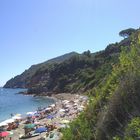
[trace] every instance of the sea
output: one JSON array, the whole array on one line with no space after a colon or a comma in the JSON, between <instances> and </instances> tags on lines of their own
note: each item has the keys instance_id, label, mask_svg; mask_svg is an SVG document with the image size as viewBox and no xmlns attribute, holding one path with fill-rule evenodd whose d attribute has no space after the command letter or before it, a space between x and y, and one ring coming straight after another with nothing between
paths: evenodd
<instances>
[{"instance_id":1,"label":"sea","mask_svg":"<svg viewBox=\"0 0 140 140\"><path fill-rule=\"evenodd\" d=\"M21 94L19 94L17 93L27 90L25 89L14 89L0 88L0 122L1 122L5 120L10 118L11 116L11 114L21 114L25 116L27 112L30 112L35 111L39 108L41 107L42 108L47 107L55 102L54 100L46 97L37 97L29 96Z\"/></svg>"}]
</instances>

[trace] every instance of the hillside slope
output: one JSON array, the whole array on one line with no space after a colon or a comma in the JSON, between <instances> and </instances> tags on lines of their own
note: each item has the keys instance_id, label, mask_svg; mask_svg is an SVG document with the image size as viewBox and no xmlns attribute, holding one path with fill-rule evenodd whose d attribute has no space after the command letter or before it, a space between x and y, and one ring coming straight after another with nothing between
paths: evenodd
<instances>
[{"instance_id":1,"label":"hillside slope","mask_svg":"<svg viewBox=\"0 0 140 140\"><path fill-rule=\"evenodd\" d=\"M111 74L107 76L107 78L100 84L92 89L88 92L91 96L89 102L86 109L75 121L70 124L70 128L68 128L63 131L63 136L64 134L63 140L120 140L135 140L139 139L140 135L140 85L140 30L137 30L135 33L130 35L129 39L131 43L127 47L123 47L119 57L119 61L118 64L114 65Z\"/></svg>"},{"instance_id":2,"label":"hillside slope","mask_svg":"<svg viewBox=\"0 0 140 140\"><path fill-rule=\"evenodd\" d=\"M105 50L99 52L93 53L89 52L91 51L86 51L81 54L76 53L72 53L64 55L59 57L45 62L40 64L31 66L31 67L20 75L17 76L8 81L4 87L7 88L28 88L28 94L43 94L47 95L53 93L60 93L67 92L71 93L80 92L84 92L96 86L104 81L106 77L110 74L112 70L112 66L118 63L119 54L120 54L122 45L124 47L130 44L130 40L131 39L127 38L118 43L108 45Z\"/></svg>"},{"instance_id":3,"label":"hillside slope","mask_svg":"<svg viewBox=\"0 0 140 140\"><path fill-rule=\"evenodd\" d=\"M72 52L67 54L54 58L39 64L33 65L27 70L26 70L20 75L18 75L8 81L7 82L4 86L4 88L29 88L30 86L29 87L30 83L29 85L31 79L34 75L39 69L47 69L49 66L50 65L57 63L60 63L72 57L72 56L79 55L75 52Z\"/></svg>"}]
</instances>

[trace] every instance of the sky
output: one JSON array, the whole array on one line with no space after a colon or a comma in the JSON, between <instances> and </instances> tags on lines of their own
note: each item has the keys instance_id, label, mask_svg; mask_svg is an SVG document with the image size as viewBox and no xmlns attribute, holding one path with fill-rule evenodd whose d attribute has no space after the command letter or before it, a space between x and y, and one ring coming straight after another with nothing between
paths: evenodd
<instances>
[{"instance_id":1,"label":"sky","mask_svg":"<svg viewBox=\"0 0 140 140\"><path fill-rule=\"evenodd\" d=\"M29 68L31 65L43 62L49 59L74 51L81 53L87 50L94 52L105 49L108 44L117 42L123 39L117 34L122 30L129 28L139 28L140 22L139 14L140 10L139 6L140 4L140 0L76 0L0 0L0 86L3 86L8 80L17 75L21 74L24 70Z\"/></svg>"}]
</instances>

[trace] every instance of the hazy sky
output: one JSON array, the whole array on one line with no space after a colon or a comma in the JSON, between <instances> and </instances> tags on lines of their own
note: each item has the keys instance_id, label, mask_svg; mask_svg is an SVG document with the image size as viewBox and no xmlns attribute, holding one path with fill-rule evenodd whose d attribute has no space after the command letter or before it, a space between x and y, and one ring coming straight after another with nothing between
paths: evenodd
<instances>
[{"instance_id":1,"label":"hazy sky","mask_svg":"<svg viewBox=\"0 0 140 140\"><path fill-rule=\"evenodd\" d=\"M0 85L3 85L8 80L13 77L22 72L33 64L39 63L45 61L49 59L72 51L76 51L80 53L86 50L90 50L93 52L104 49L108 44L118 41L122 39L118 36L118 32L123 29L131 27L135 28L139 28L140 22L139 13L140 15L140 0L0 0Z\"/></svg>"}]
</instances>

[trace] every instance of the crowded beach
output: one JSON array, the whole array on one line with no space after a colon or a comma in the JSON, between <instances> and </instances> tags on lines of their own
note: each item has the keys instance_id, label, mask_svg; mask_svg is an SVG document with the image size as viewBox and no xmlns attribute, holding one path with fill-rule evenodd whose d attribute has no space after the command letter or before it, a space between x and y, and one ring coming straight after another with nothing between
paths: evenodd
<instances>
[{"instance_id":1,"label":"crowded beach","mask_svg":"<svg viewBox=\"0 0 140 140\"><path fill-rule=\"evenodd\" d=\"M69 127L69 123L75 119L79 114L81 112L85 109L87 102L88 98L86 96L66 94L68 95L65 96L65 94L61 95L58 94L56 98L57 98L56 103L48 106L49 107L39 108L35 111L31 112L27 112L25 116L24 117L20 114L11 115L11 118L0 123L0 140L17 140L21 139L38 140L61 140L62 136L61 130L65 128Z\"/></svg>"}]
</instances>

